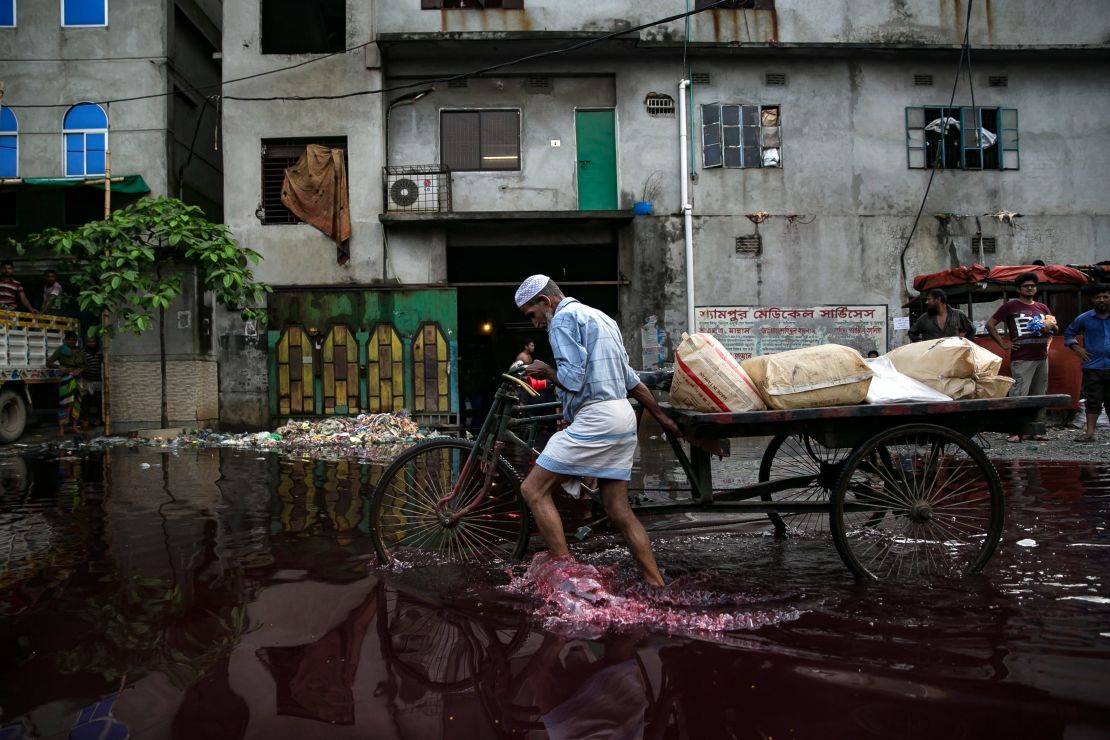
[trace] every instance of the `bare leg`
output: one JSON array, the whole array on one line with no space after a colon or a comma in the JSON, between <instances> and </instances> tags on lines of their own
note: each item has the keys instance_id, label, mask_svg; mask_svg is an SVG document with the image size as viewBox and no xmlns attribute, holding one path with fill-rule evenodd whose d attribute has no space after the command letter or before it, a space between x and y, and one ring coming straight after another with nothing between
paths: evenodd
<instances>
[{"instance_id":1,"label":"bare leg","mask_svg":"<svg viewBox=\"0 0 1110 740\"><path fill-rule=\"evenodd\" d=\"M1093 441L1097 438L1096 430L1097 420L1099 415L1099 411L1097 408L1093 413L1089 411L1086 412L1086 424L1085 435L1079 438L1082 441Z\"/></svg>"},{"instance_id":2,"label":"bare leg","mask_svg":"<svg viewBox=\"0 0 1110 740\"><path fill-rule=\"evenodd\" d=\"M529 507L536 525L552 556L563 557L569 554L561 519L552 499L552 493L568 476L557 474L535 465L521 486L521 493Z\"/></svg>"},{"instance_id":3,"label":"bare leg","mask_svg":"<svg viewBox=\"0 0 1110 740\"><path fill-rule=\"evenodd\" d=\"M650 540L644 527L632 512L628 499L628 482L619 480L601 480L600 485L603 505L610 520L621 533L640 569L644 579L649 585L662 586L664 583L651 548Z\"/></svg>"}]
</instances>

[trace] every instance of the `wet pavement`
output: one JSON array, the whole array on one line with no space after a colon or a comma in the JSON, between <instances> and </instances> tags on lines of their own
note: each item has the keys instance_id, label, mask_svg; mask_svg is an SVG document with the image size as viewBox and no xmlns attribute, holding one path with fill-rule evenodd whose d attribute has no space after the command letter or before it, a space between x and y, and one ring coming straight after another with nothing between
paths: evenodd
<instances>
[{"instance_id":1,"label":"wet pavement","mask_svg":"<svg viewBox=\"0 0 1110 740\"><path fill-rule=\"evenodd\" d=\"M502 567L383 570L377 566L368 532L368 498L382 466L351 461L308 461L229 449L170 452L121 449L95 452L52 451L0 457L0 738L131 737L142 738L459 738L620 736L678 738L1105 738L1110 728L1110 463L999 460L1009 514L1000 549L981 576L937 584L855 583L825 536L776 540L762 521L729 526L705 517L654 518L648 523L673 594L644 593L618 540L602 534L575 546L582 560L606 573L621 596L646 600L668 617L709 608L754 618L729 630L708 632L643 622L614 630L568 631L546 618L527 597L507 591ZM636 494L659 498L679 497L680 480L657 441L645 438ZM738 448L718 478L745 482L754 475L760 446Z\"/></svg>"}]
</instances>

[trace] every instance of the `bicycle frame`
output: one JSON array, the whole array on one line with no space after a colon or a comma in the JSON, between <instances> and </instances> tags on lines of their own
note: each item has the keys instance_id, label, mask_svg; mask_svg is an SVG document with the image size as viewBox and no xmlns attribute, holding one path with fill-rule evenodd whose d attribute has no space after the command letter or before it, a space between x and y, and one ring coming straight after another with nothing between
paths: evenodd
<instances>
[{"instance_id":1,"label":"bicycle frame","mask_svg":"<svg viewBox=\"0 0 1110 740\"><path fill-rule=\"evenodd\" d=\"M497 458L502 455L506 445L518 446L529 451L534 459L540 453L534 446L536 429L541 424L562 419L562 413L539 414L545 411L553 411L562 405L558 401L531 405L522 404L517 388L524 386L530 393L536 393L514 376L503 373L503 380L494 397L494 402L475 439L475 447L468 456L459 477L451 491L436 502L446 522L454 522L466 516L482 502L490 487L496 466ZM446 505L458 495L476 466L484 473L482 487L471 503L457 511L448 514L445 510ZM517 430L529 430L524 439L517 434Z\"/></svg>"}]
</instances>

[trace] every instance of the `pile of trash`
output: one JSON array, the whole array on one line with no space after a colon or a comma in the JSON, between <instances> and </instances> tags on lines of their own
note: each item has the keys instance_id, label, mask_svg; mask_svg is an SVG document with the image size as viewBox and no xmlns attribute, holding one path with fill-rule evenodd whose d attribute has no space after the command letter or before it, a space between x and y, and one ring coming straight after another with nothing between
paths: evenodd
<instances>
[{"instance_id":1,"label":"pile of trash","mask_svg":"<svg viewBox=\"0 0 1110 740\"><path fill-rule=\"evenodd\" d=\"M181 434L171 437L97 437L81 446L94 449L114 447L159 447L173 450L222 447L267 451L306 458L332 460L356 457L368 461L383 461L393 458L403 449L422 440L440 436L438 432L422 428L405 413L382 413L378 414L361 414L355 417L333 417L309 420L291 420L271 432L224 433L209 429L183 430Z\"/></svg>"}]
</instances>

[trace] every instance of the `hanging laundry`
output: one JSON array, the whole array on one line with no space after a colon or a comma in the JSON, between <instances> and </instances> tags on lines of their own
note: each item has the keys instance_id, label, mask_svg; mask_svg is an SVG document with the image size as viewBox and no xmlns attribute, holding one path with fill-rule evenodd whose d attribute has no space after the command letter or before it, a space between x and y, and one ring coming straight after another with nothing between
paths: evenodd
<instances>
[{"instance_id":1,"label":"hanging laundry","mask_svg":"<svg viewBox=\"0 0 1110 740\"><path fill-rule=\"evenodd\" d=\"M348 263L350 256L349 241L351 233L349 206L348 180L343 151L309 143L296 165L286 169L281 196L282 203L298 217L334 239L337 250L337 262L342 265Z\"/></svg>"}]
</instances>

